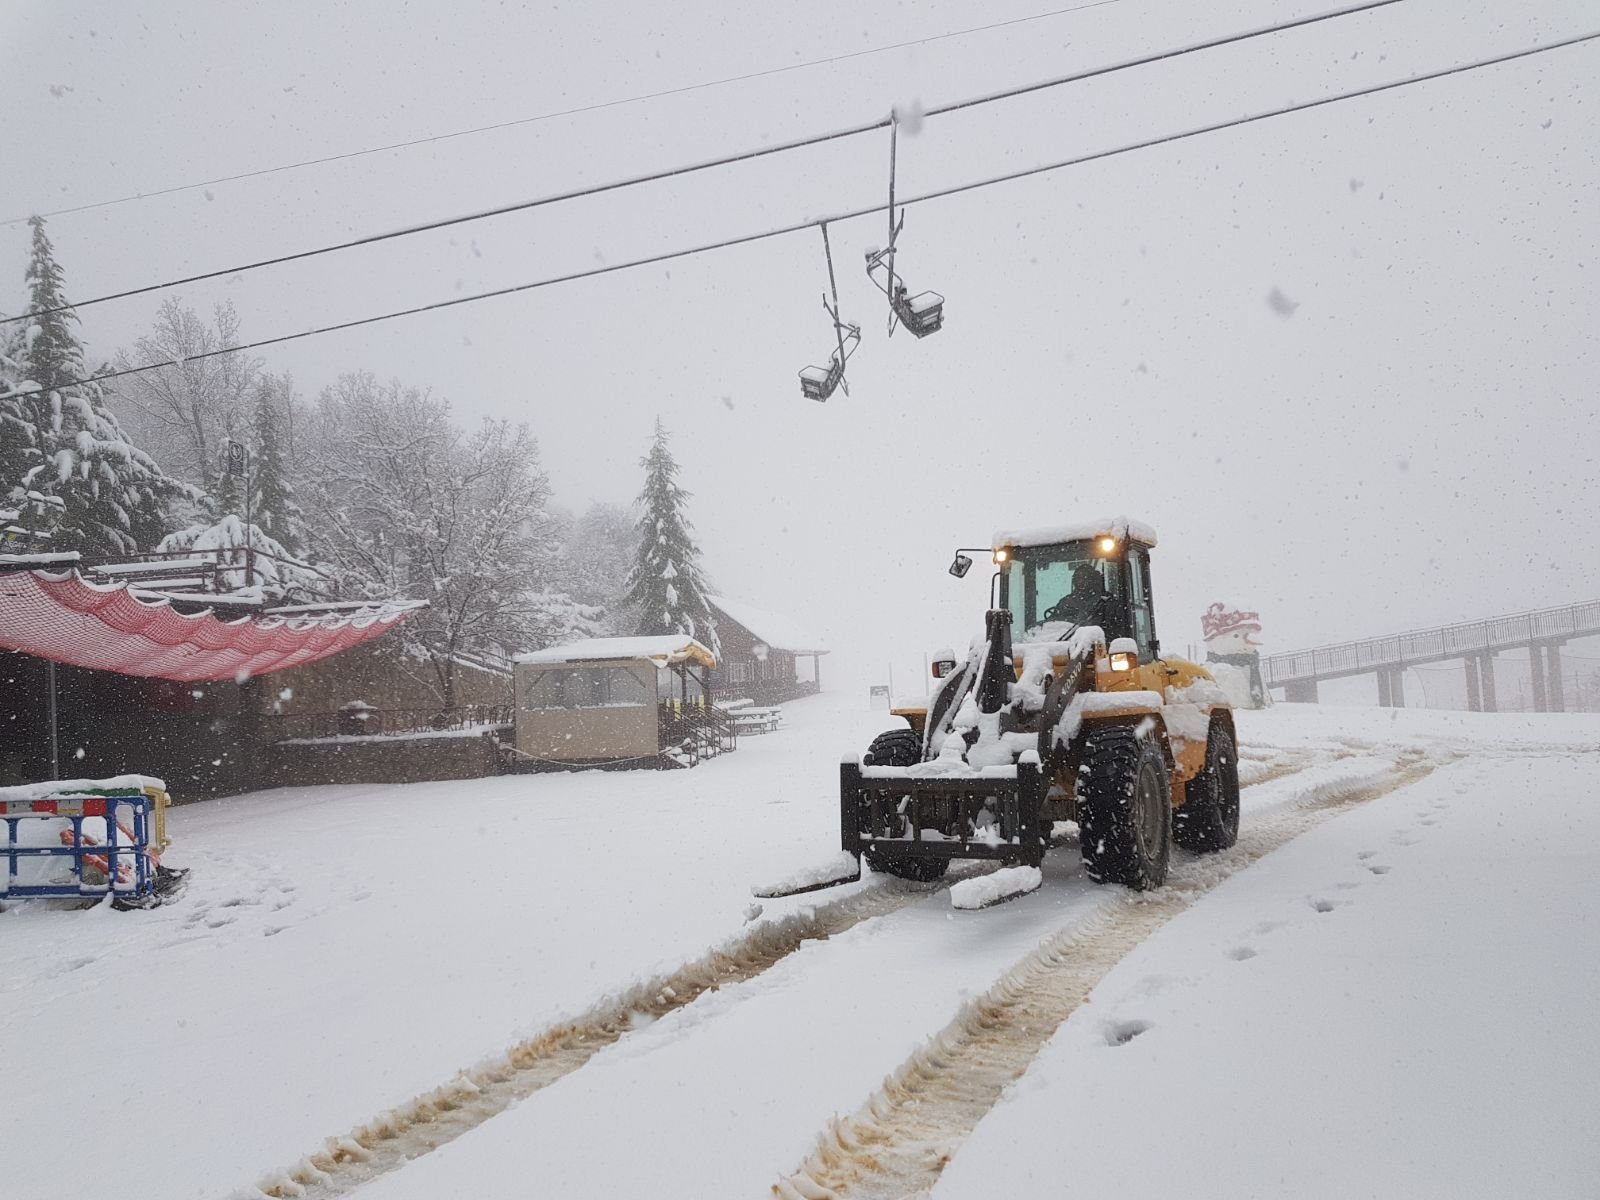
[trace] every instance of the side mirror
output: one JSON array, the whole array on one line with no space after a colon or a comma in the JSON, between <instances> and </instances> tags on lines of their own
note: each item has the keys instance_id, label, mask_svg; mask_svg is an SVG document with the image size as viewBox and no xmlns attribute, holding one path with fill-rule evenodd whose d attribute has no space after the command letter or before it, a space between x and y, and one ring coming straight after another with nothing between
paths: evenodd
<instances>
[{"instance_id":1,"label":"side mirror","mask_svg":"<svg viewBox=\"0 0 1600 1200\"><path fill-rule=\"evenodd\" d=\"M948 570L949 574L957 578L964 578L969 571L973 564L973 560L965 554L957 553Z\"/></svg>"},{"instance_id":2,"label":"side mirror","mask_svg":"<svg viewBox=\"0 0 1600 1200\"><path fill-rule=\"evenodd\" d=\"M957 669L958 661L953 650L943 649L934 654L931 664L931 671L933 678L942 679L953 673Z\"/></svg>"}]
</instances>

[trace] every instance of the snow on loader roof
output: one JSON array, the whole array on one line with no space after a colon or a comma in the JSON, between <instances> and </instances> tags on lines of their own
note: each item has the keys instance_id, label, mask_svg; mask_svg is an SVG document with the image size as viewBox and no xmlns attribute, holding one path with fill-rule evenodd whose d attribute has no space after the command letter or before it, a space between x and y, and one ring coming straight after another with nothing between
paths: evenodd
<instances>
[{"instance_id":1,"label":"snow on loader roof","mask_svg":"<svg viewBox=\"0 0 1600 1200\"><path fill-rule=\"evenodd\" d=\"M1156 532L1150 525L1122 516L1057 525L1023 529L1006 529L996 532L992 539L992 548L1039 545L1088 539L1103 535L1115 536L1118 540L1131 539L1152 547L1157 544Z\"/></svg>"},{"instance_id":2,"label":"snow on loader roof","mask_svg":"<svg viewBox=\"0 0 1600 1200\"><path fill-rule=\"evenodd\" d=\"M683 634L653 636L588 639L518 655L514 661L519 664L554 665L582 662L649 659L662 666L688 661L695 661L708 668L714 668L717 662L711 651L693 638Z\"/></svg>"}]
</instances>

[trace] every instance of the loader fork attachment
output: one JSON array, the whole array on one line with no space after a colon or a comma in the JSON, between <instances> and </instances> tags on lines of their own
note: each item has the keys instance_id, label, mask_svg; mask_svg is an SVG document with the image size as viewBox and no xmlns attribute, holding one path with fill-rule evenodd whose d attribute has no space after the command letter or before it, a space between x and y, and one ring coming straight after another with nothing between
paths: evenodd
<instances>
[{"instance_id":1,"label":"loader fork attachment","mask_svg":"<svg viewBox=\"0 0 1600 1200\"><path fill-rule=\"evenodd\" d=\"M1047 841L1042 812L1048 779L1031 754L1017 765L1015 776L908 776L902 768L864 768L852 761L841 762L841 814L842 848L851 853L875 852L898 857L920 857L985 859L1038 867Z\"/></svg>"}]
</instances>

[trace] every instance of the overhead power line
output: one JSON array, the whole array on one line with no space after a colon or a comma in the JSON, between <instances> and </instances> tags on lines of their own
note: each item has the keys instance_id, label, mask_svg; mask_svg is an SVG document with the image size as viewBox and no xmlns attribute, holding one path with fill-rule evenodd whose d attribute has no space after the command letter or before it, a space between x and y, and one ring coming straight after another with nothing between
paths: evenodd
<instances>
[{"instance_id":1,"label":"overhead power line","mask_svg":"<svg viewBox=\"0 0 1600 1200\"><path fill-rule=\"evenodd\" d=\"M887 116L864 123L710 159L457 216L443 218L302 251L249 262L112 293L0 320L1 325L127 298L298 261L577 199L584 198L802 149L887 128L895 118ZM1360 4L1211 39L927 109L922 115L926 119L1133 69L1401 3L1406 0L1366 0Z\"/></svg>"},{"instance_id":2,"label":"overhead power line","mask_svg":"<svg viewBox=\"0 0 1600 1200\"><path fill-rule=\"evenodd\" d=\"M233 174L34 214L49 217L72 214L224 184L482 134L755 80L1040 21L1122 2L1118 0L1094 0L1090 2L885 45L651 92L632 95L551 112L308 159ZM0 227L17 224L30 219L26 215L0 221Z\"/></svg>"},{"instance_id":3,"label":"overhead power line","mask_svg":"<svg viewBox=\"0 0 1600 1200\"><path fill-rule=\"evenodd\" d=\"M59 387L96 383L226 355L248 351L622 271L652 265L783 236L882 212L879 204L762 231L616 263L300 331L189 356L180 360L156 362L62 382ZM901 206L917 204L1177 142L1359 98L1363 98L1600 40L1598 31L1376 85L1364 87L1093 152L1047 164L926 192L901 200Z\"/></svg>"}]
</instances>

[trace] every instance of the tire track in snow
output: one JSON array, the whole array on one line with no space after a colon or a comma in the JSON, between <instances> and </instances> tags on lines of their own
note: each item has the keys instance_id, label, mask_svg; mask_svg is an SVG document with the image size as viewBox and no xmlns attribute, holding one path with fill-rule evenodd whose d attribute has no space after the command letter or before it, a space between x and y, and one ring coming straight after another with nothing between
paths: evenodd
<instances>
[{"instance_id":1,"label":"tire track in snow","mask_svg":"<svg viewBox=\"0 0 1600 1200\"><path fill-rule=\"evenodd\" d=\"M1317 783L1302 798L1247 815L1248 824L1231 850L1178 862L1167 886L1150 894L1124 893L1120 902L1056 934L1019 963L901 1066L855 1115L831 1122L805 1164L771 1188L779 1200L895 1200L926 1195L973 1128L1028 1067L1044 1044L1118 962L1154 932L1223 881L1322 822L1426 776L1441 763L1426 760L1420 752L1406 752L1381 776L1358 772Z\"/></svg>"},{"instance_id":2,"label":"tire track in snow","mask_svg":"<svg viewBox=\"0 0 1600 1200\"><path fill-rule=\"evenodd\" d=\"M233 1193L233 1200L287 1199L326 1200L340 1196L455 1139L516 1103L584 1066L597 1052L619 1041L633 1029L682 1008L705 993L755 978L810 941L834 937L865 921L882 917L947 890L952 884L992 866L977 864L933 884L917 884L889 878L851 895L766 922L674 971L636 984L576 1016L515 1045L511 1049L337 1137L287 1169L275 1171L252 1188Z\"/></svg>"},{"instance_id":3,"label":"tire track in snow","mask_svg":"<svg viewBox=\"0 0 1600 1200\"><path fill-rule=\"evenodd\" d=\"M518 1102L583 1067L597 1052L623 1039L631 1030L685 1006L707 992L755 978L808 942L835 936L867 920L885 916L947 890L953 883L992 870L994 863L977 863L955 868L941 881L926 885L887 879L860 892L758 925L737 938L666 975L635 984L578 1015L516 1044L506 1051L334 1138L291 1166L271 1172L253 1187L233 1192L229 1200L333 1200L452 1141ZM1308 751L1275 753L1248 788L1333 761ZM1075 833L1053 845L1075 842Z\"/></svg>"}]
</instances>

